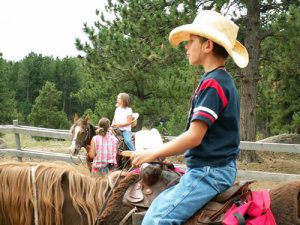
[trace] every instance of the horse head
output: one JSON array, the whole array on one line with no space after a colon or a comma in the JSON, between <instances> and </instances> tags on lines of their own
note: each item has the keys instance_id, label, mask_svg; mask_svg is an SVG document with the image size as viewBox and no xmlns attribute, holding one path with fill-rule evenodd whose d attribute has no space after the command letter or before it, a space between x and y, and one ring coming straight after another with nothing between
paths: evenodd
<instances>
[{"instance_id":1,"label":"horse head","mask_svg":"<svg viewBox=\"0 0 300 225\"><path fill-rule=\"evenodd\" d=\"M92 138L96 133L95 128L92 124L87 121L89 120L88 116L83 116L85 117L80 118L76 115L74 118L74 123L71 128L70 130L72 134L72 142L70 147L69 148L70 152L74 155L78 154L80 149L83 147L88 151L88 149L87 149L90 144Z\"/></svg>"}]
</instances>

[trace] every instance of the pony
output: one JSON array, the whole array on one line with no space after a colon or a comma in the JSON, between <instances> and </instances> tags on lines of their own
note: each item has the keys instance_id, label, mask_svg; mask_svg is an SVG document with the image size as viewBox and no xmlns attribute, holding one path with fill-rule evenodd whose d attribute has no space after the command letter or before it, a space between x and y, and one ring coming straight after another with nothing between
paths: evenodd
<instances>
[{"instance_id":1,"label":"pony","mask_svg":"<svg viewBox=\"0 0 300 225\"><path fill-rule=\"evenodd\" d=\"M87 121L89 120L88 116L85 116L81 118L79 118L77 114L75 114L74 119L74 123L70 129L70 131L72 134L72 142L70 148L69 146L69 150L72 156L74 156L78 155L81 148L85 148L86 152L86 162L89 169L91 172L91 166L93 159L92 159L88 157L88 153L90 148L90 144L92 139L96 134L96 127Z\"/></svg>"},{"instance_id":2,"label":"pony","mask_svg":"<svg viewBox=\"0 0 300 225\"><path fill-rule=\"evenodd\" d=\"M108 177L97 178L93 178L77 170L69 165L65 165L50 163L33 164L21 162L0 163L0 225L13 225L17 224L28 225L35 225L39 224L48 225L94 225L100 209L103 203L110 184Z\"/></svg>"},{"instance_id":3,"label":"pony","mask_svg":"<svg viewBox=\"0 0 300 225\"><path fill-rule=\"evenodd\" d=\"M48 225L90 225L99 224L116 225L120 223L130 225L132 224L131 220L123 220L129 212L134 208L122 202L123 197L125 192L130 185L135 183L139 178L139 174L130 174L123 177L112 190L111 195L107 195L115 181L116 174L121 174L118 171L106 177L94 178L87 174L82 173L70 165L49 163L43 163L35 164L20 162L8 162L0 164L0 225L13 225L17 224L28 225L35 225L39 224ZM271 199L271 208L278 225L300 225L300 181L284 182L270 191ZM107 205L105 203L108 198Z\"/></svg>"},{"instance_id":4,"label":"pony","mask_svg":"<svg viewBox=\"0 0 300 225\"><path fill-rule=\"evenodd\" d=\"M97 131L97 127L92 124L87 120L89 120L88 116L83 116L81 119L76 113L73 119L75 123L71 126L70 131L72 134L72 140L71 145L69 148L69 150L72 156L76 156L78 155L81 148L85 148L86 152L86 159L87 165L90 171L92 170L91 166L93 159L88 157L88 153L89 151L92 138L96 135ZM118 164L122 167L124 166L124 160L122 154L121 156L121 151L127 150L128 149L123 139L122 134L119 129L115 128L116 129L112 129L113 134L114 134L118 141L118 146L119 154L116 156ZM136 126L139 115L138 113L133 113L132 127ZM133 142L135 141L133 138Z\"/></svg>"},{"instance_id":5,"label":"pony","mask_svg":"<svg viewBox=\"0 0 300 225\"><path fill-rule=\"evenodd\" d=\"M86 150L88 154L90 144L92 139L96 134L96 127L87 121L89 120L88 116L85 116L81 118L79 118L77 114L74 117L74 123L70 129L70 131L72 134L72 141L71 145L69 149L72 155L78 155L78 154L82 147L86 149Z\"/></svg>"},{"instance_id":6,"label":"pony","mask_svg":"<svg viewBox=\"0 0 300 225\"><path fill-rule=\"evenodd\" d=\"M130 206L123 201L124 197L124 194L130 185L134 184L141 178L136 173L131 176L127 176L122 180L120 181L118 185L114 190L108 202L106 207L97 220L96 225L120 225L118 224L127 225L140 224L144 213L142 212L146 210L142 208L137 208L134 206ZM277 225L300 225L300 181L291 181L287 182L283 182L272 189L270 191L271 206L270 206L275 218ZM186 225L205 225L198 222L193 222L188 221L183 224ZM135 221L132 219L135 218ZM134 213L136 213L134 217Z\"/></svg>"}]
</instances>

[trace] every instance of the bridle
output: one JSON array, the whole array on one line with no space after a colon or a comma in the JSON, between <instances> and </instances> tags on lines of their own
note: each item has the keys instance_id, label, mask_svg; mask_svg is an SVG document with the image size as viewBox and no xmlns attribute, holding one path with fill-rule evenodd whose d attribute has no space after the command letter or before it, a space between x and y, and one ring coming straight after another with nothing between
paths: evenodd
<instances>
[{"instance_id":1,"label":"bridle","mask_svg":"<svg viewBox=\"0 0 300 225\"><path fill-rule=\"evenodd\" d=\"M82 140L78 140L78 135L77 133L76 138L74 138L73 137L72 142L74 142L80 146L80 148L83 147L87 146L88 142L87 144L88 140L92 139L91 138L91 125L89 124L87 124L87 126L84 130L85 136ZM81 126L77 124L76 126Z\"/></svg>"}]
</instances>

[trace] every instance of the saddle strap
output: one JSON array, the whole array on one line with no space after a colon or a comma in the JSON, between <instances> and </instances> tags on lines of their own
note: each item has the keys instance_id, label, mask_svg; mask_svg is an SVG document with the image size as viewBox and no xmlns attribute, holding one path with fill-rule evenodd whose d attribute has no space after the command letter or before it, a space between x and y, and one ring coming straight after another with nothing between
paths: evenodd
<instances>
[{"instance_id":1,"label":"saddle strap","mask_svg":"<svg viewBox=\"0 0 300 225\"><path fill-rule=\"evenodd\" d=\"M124 225L128 219L129 219L131 215L137 211L137 207L133 207L135 208L131 209L121 221L119 224L120 225Z\"/></svg>"},{"instance_id":2,"label":"saddle strap","mask_svg":"<svg viewBox=\"0 0 300 225\"><path fill-rule=\"evenodd\" d=\"M249 190L245 192L244 192L241 194L237 196L226 201L222 207L209 217L210 220L213 221L214 221L221 217L231 206L235 201L242 199L246 199L249 194L250 194L250 190Z\"/></svg>"},{"instance_id":3,"label":"saddle strap","mask_svg":"<svg viewBox=\"0 0 300 225\"><path fill-rule=\"evenodd\" d=\"M246 225L246 222L244 216L239 213L234 213L234 217L238 220L238 225Z\"/></svg>"}]
</instances>

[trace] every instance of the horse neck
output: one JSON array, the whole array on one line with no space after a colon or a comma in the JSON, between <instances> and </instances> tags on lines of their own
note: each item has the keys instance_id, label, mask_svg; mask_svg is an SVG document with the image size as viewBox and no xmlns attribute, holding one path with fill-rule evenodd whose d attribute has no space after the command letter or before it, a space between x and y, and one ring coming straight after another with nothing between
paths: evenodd
<instances>
[{"instance_id":1,"label":"horse neck","mask_svg":"<svg viewBox=\"0 0 300 225\"><path fill-rule=\"evenodd\" d=\"M96 134L95 128L92 124L88 123L88 133L86 143L86 145L90 145L92 139Z\"/></svg>"}]
</instances>

